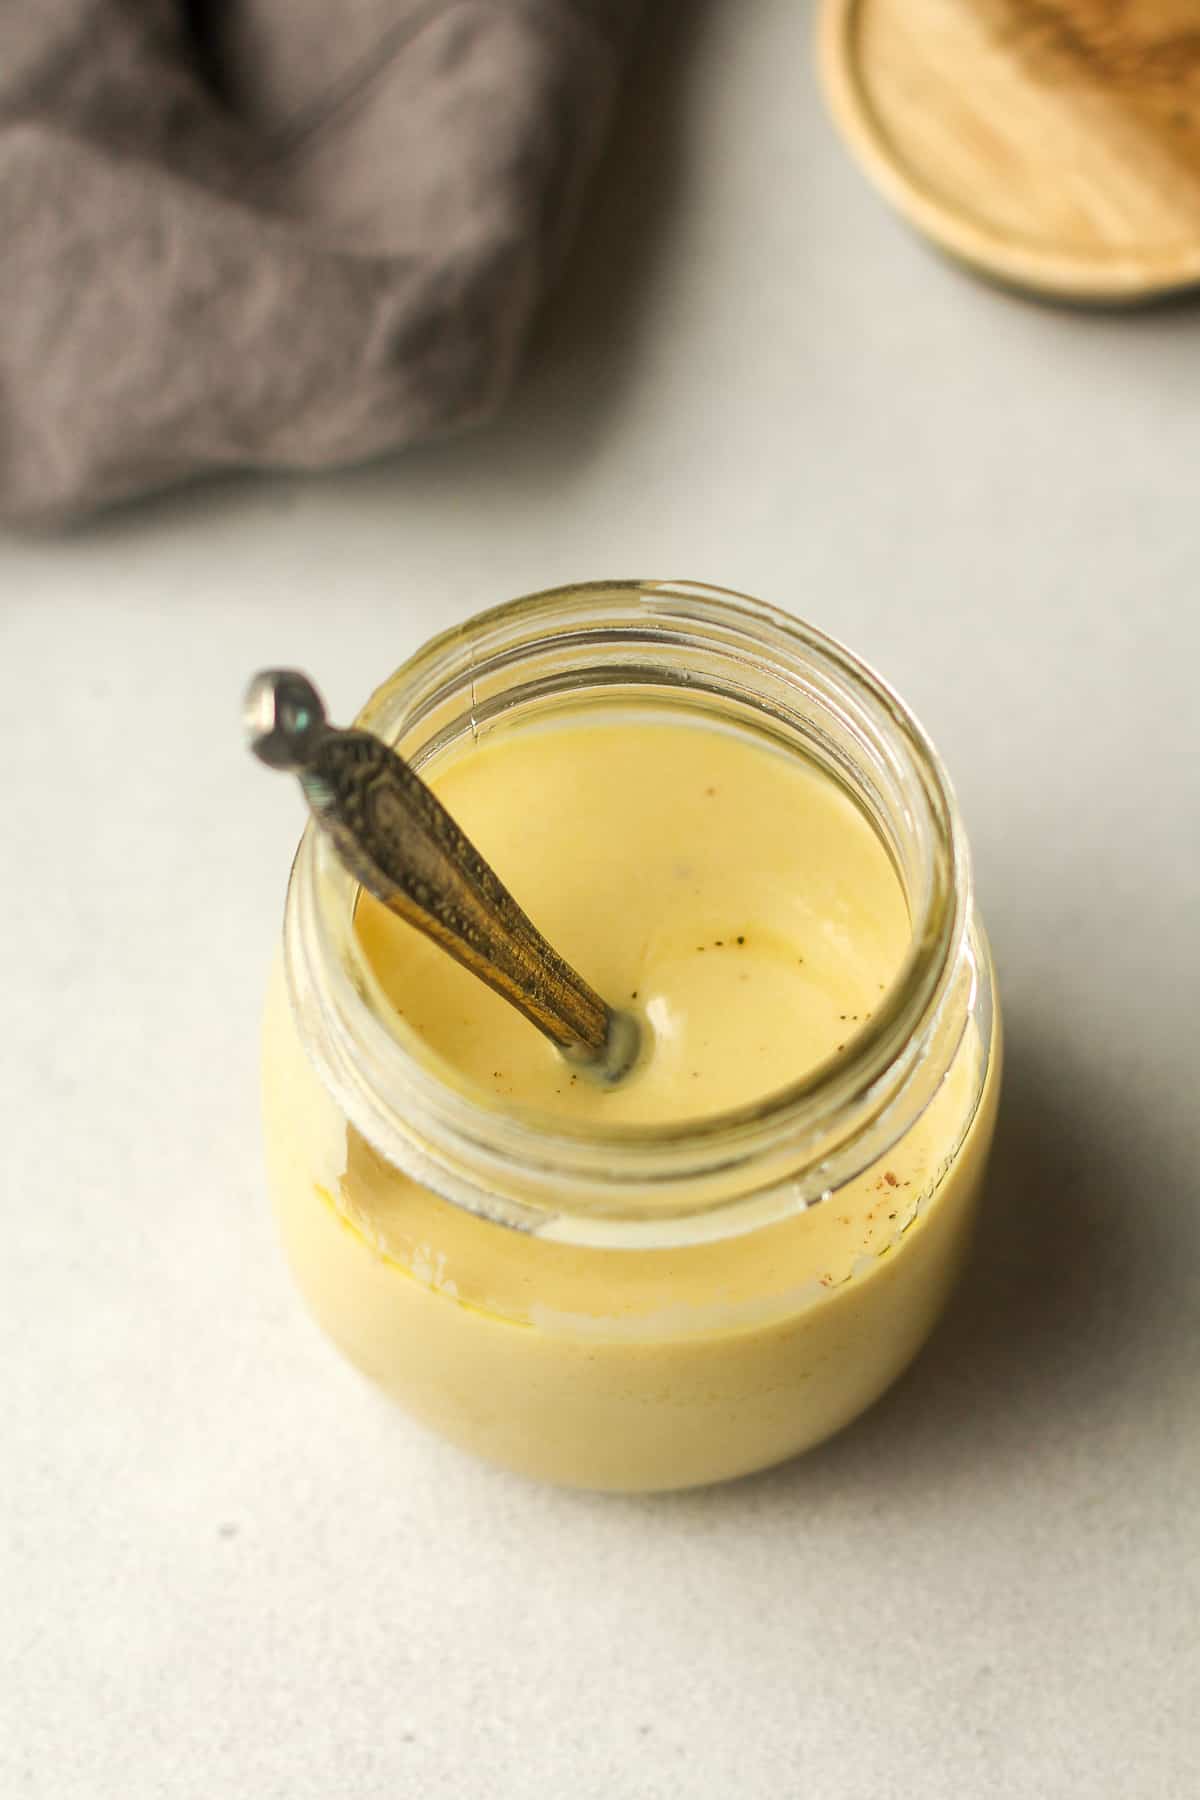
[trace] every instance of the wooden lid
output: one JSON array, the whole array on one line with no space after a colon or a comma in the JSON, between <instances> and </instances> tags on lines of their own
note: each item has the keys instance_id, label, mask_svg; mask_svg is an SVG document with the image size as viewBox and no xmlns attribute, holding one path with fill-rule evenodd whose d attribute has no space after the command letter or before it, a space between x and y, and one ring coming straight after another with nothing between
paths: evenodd
<instances>
[{"instance_id":1,"label":"wooden lid","mask_svg":"<svg viewBox=\"0 0 1200 1800\"><path fill-rule=\"evenodd\" d=\"M824 0L819 34L822 72L835 120L872 177L897 208L945 251L996 279L1057 298L1100 303L1135 302L1200 283L1200 3L1196 0Z\"/></svg>"}]
</instances>

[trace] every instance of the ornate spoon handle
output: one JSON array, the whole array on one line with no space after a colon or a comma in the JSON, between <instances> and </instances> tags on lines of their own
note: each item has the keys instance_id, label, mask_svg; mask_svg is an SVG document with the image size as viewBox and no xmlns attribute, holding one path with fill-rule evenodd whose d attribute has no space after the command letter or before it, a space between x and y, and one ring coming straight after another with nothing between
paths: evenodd
<instances>
[{"instance_id":1,"label":"ornate spoon handle","mask_svg":"<svg viewBox=\"0 0 1200 1800\"><path fill-rule=\"evenodd\" d=\"M613 1010L547 942L430 789L397 753L373 734L330 726L317 690L302 673L274 669L257 674L246 693L245 720L250 749L268 766L297 774L313 817L331 838L344 865L376 899L427 936L521 1012L565 1054L612 1082L627 1072L637 1056L640 1029L631 1015Z\"/></svg>"}]
</instances>

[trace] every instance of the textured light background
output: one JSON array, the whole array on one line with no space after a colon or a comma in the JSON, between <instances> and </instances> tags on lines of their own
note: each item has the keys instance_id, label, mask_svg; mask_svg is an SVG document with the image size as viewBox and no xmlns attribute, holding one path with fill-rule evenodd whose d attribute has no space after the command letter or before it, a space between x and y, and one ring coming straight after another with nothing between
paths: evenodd
<instances>
[{"instance_id":1,"label":"textured light background","mask_svg":"<svg viewBox=\"0 0 1200 1800\"><path fill-rule=\"evenodd\" d=\"M1200 1784L1200 1428L1199 783L1194 701L1200 639L1196 377L1200 316L1187 306L1128 317L1070 315L1004 298L944 267L890 219L833 142L814 90L807 9L784 0L674 8L646 39L584 235L515 405L486 433L337 480L228 484L117 516L77 537L0 548L3 811L0 1084L3 1153L0 1792L14 1800L534 1800L1191 1798ZM389 1410L325 1347L289 1289L262 1196L256 1113L256 1017L300 807L246 759L235 722L243 678L265 661L310 665L339 717L428 633L489 602L561 580L618 574L702 577L802 610L871 658L915 704L950 762L968 818L1009 1021L1009 1087L979 1254L947 1321L915 1369L868 1418L806 1461L723 1491L642 1501L546 1492L475 1465Z\"/></svg>"}]
</instances>

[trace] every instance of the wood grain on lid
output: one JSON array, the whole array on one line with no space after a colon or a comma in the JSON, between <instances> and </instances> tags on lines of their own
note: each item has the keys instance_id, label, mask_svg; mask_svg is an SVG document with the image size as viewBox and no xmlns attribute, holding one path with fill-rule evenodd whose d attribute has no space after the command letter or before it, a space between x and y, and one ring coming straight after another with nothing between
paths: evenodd
<instances>
[{"instance_id":1,"label":"wood grain on lid","mask_svg":"<svg viewBox=\"0 0 1200 1800\"><path fill-rule=\"evenodd\" d=\"M875 181L896 207L945 251L999 280L1059 298L1096 302L1135 302L1200 283L1200 0L822 0L819 49L823 77L836 122Z\"/></svg>"}]
</instances>

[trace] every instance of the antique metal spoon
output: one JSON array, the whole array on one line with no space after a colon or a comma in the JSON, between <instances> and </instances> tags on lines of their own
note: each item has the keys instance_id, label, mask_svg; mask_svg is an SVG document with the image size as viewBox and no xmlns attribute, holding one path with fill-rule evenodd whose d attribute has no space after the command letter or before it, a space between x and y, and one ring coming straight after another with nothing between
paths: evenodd
<instances>
[{"instance_id":1,"label":"antique metal spoon","mask_svg":"<svg viewBox=\"0 0 1200 1800\"><path fill-rule=\"evenodd\" d=\"M302 672L269 669L253 677L246 694L244 717L249 747L267 766L297 774L313 817L331 839L343 864L377 900L422 932L517 1009L572 1060L611 1084L627 1073L637 1058L641 1031L633 1015L612 1009L542 936L426 784L390 746L368 732L331 726L317 690Z\"/></svg>"}]
</instances>

